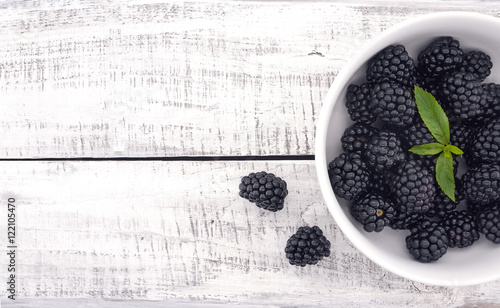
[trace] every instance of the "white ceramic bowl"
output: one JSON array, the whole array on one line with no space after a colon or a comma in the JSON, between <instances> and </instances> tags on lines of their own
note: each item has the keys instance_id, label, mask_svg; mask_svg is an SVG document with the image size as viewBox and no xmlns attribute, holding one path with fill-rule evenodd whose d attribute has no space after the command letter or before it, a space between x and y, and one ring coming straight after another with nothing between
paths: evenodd
<instances>
[{"instance_id":1,"label":"white ceramic bowl","mask_svg":"<svg viewBox=\"0 0 500 308\"><path fill-rule=\"evenodd\" d=\"M423 283L448 286L472 285L500 279L500 245L496 245L488 241L483 237L472 246L464 249L452 248L438 261L429 263L419 263L407 251L404 240L409 231L397 231L387 228L379 233L369 233L364 231L361 225L352 218L349 212L349 202L335 196L330 184L326 165L342 152L340 138L344 130L352 123L345 107L345 97L347 86L352 83L359 84L365 80L366 62L378 51L391 44L403 44L416 62L418 52L434 38L441 36L451 36L460 41L461 46L465 51L474 49L483 51L490 55L493 63L492 73L486 81L500 83L500 19L476 13L456 12L446 12L426 15L412 19L391 28L369 42L343 69L335 79L324 102L317 127L316 142L316 162L317 174L323 196L332 215L347 238L366 256L384 268L400 276Z\"/></svg>"}]
</instances>

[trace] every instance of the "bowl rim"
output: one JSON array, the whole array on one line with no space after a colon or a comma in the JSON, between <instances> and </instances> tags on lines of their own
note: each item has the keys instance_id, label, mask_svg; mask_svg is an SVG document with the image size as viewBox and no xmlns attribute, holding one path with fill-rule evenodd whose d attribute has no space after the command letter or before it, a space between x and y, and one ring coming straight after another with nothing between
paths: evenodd
<instances>
[{"instance_id":1,"label":"bowl rim","mask_svg":"<svg viewBox=\"0 0 500 308\"><path fill-rule=\"evenodd\" d=\"M342 209L330 185L327 168L328 160L326 156L326 145L329 125L333 110L341 93L346 85L346 81L359 69L360 65L366 62L373 54L374 48L380 49L379 42L389 39L393 34L423 22L439 19L472 19L495 23L500 26L500 18L475 12L448 11L446 12L430 13L414 17L390 27L371 38L342 68L331 85L323 102L316 130L315 159L316 173L322 195L331 214L343 233L358 250L375 263L387 270L395 274L408 279L426 284L442 286L463 286L474 285L500 279L500 271L492 271L487 275L464 280L449 280L444 277L440 279L435 279L408 272L391 264L380 255L370 253L372 248L374 248L374 244L364 237L360 233L351 223L346 214Z\"/></svg>"}]
</instances>

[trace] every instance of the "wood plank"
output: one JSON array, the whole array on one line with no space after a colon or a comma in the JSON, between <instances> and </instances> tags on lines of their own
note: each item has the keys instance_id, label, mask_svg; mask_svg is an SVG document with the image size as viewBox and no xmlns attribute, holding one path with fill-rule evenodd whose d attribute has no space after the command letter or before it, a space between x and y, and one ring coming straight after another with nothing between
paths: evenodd
<instances>
[{"instance_id":1,"label":"wood plank","mask_svg":"<svg viewBox=\"0 0 500 308\"><path fill-rule=\"evenodd\" d=\"M201 155L314 155L315 125L327 90L337 74L355 52L372 37L387 28L410 17L427 13L450 10L470 10L500 16L499 2L471 1L373 1L296 2L210 1L107 1L90 0L76 3L51 1L47 2L12 0L0 4L0 94L2 111L0 115L0 158L62 157L169 156Z\"/></svg>"},{"instance_id":2,"label":"wood plank","mask_svg":"<svg viewBox=\"0 0 500 308\"><path fill-rule=\"evenodd\" d=\"M120 162L115 161L85 162L0 162L1 212L6 213L7 198L15 198L17 207L17 287L19 303L16 307L29 307L45 301L54 307L67 307L68 303L87 307L94 306L113 307L115 301L130 303L150 300L174 303L183 302L285 306L331 307L332 303L340 307L362 307L371 306L400 307L404 302L416 307L468 306L500 302L500 281L471 287L457 288L434 287L412 282L387 272L359 253L344 237L327 210L317 184L314 163L310 161L242 162L168 162L150 161ZM287 180L289 191L285 208L277 213L265 212L237 195L240 177L258 169L271 171ZM300 268L289 265L283 251L287 239L302 225L318 225L332 243L332 256L321 261L318 265ZM0 270L5 278L8 259L0 257ZM7 246L5 233L1 238L2 251ZM0 291L2 298L6 298L5 288ZM2 215L1 224L5 226L6 216Z\"/></svg>"}]
</instances>

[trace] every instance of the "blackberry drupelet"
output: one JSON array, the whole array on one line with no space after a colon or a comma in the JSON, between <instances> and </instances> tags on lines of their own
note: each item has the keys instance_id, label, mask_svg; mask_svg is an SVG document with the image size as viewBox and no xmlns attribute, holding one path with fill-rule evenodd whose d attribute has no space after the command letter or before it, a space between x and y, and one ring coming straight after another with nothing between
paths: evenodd
<instances>
[{"instance_id":1,"label":"blackberry drupelet","mask_svg":"<svg viewBox=\"0 0 500 308\"><path fill-rule=\"evenodd\" d=\"M458 70L462 64L464 51L460 47L460 42L447 35L446 37L440 37L431 42L428 46L419 53L417 58L418 62L417 69L421 75L428 77L442 76L449 72Z\"/></svg>"},{"instance_id":2,"label":"blackberry drupelet","mask_svg":"<svg viewBox=\"0 0 500 308\"><path fill-rule=\"evenodd\" d=\"M469 145L466 150L465 160L469 166L476 166L485 163L489 163L500 164L500 119L496 119L483 126L476 132L472 135Z\"/></svg>"},{"instance_id":3,"label":"blackberry drupelet","mask_svg":"<svg viewBox=\"0 0 500 308\"><path fill-rule=\"evenodd\" d=\"M357 153L363 155L365 151L370 139L372 135L378 132L378 129L372 126L360 123L354 123L345 130L341 138L342 147L345 153Z\"/></svg>"},{"instance_id":4,"label":"blackberry drupelet","mask_svg":"<svg viewBox=\"0 0 500 308\"><path fill-rule=\"evenodd\" d=\"M429 211L433 205L436 192L436 186L434 177L434 173L430 172L421 162L409 160L399 166L401 166L396 172L392 180L392 193L395 198L397 206L405 205L409 214L417 213L418 214L423 214Z\"/></svg>"},{"instance_id":5,"label":"blackberry drupelet","mask_svg":"<svg viewBox=\"0 0 500 308\"><path fill-rule=\"evenodd\" d=\"M377 117L373 112L369 106L371 97L371 84L367 83L362 83L364 84L358 85L352 84L348 86L346 96L346 100L345 104L347 108L351 120L359 123L370 124L376 121Z\"/></svg>"},{"instance_id":6,"label":"blackberry drupelet","mask_svg":"<svg viewBox=\"0 0 500 308\"><path fill-rule=\"evenodd\" d=\"M288 239L285 250L286 256L290 264L303 267L307 265L313 265L318 263L322 259L329 256L330 254L331 243L326 238L320 228L316 226L311 227L306 226L304 227L300 227L297 232Z\"/></svg>"},{"instance_id":7,"label":"blackberry drupelet","mask_svg":"<svg viewBox=\"0 0 500 308\"><path fill-rule=\"evenodd\" d=\"M419 261L424 263L436 261L442 257L447 252L448 246L448 238L445 230L439 223L425 219L423 219L413 225L410 229L411 234L406 237L406 247L412 256Z\"/></svg>"},{"instance_id":8,"label":"blackberry drupelet","mask_svg":"<svg viewBox=\"0 0 500 308\"><path fill-rule=\"evenodd\" d=\"M369 174L366 168L367 168L360 155L356 153L342 153L329 163L328 170L330 182L333 190L336 195L347 200L352 200L360 193L366 190L368 186Z\"/></svg>"},{"instance_id":9,"label":"blackberry drupelet","mask_svg":"<svg viewBox=\"0 0 500 308\"><path fill-rule=\"evenodd\" d=\"M399 128L411 125L412 124L417 113L417 109L414 97L414 90L412 87L392 82L373 83L371 99L369 106L373 112L385 124Z\"/></svg>"},{"instance_id":10,"label":"blackberry drupelet","mask_svg":"<svg viewBox=\"0 0 500 308\"><path fill-rule=\"evenodd\" d=\"M284 200L288 193L286 182L272 173L268 173L262 170L261 172L253 173L243 177L239 186L239 195L244 198L255 204L260 208L274 212L283 209L284 204Z\"/></svg>"},{"instance_id":11,"label":"blackberry drupelet","mask_svg":"<svg viewBox=\"0 0 500 308\"><path fill-rule=\"evenodd\" d=\"M447 246L451 248L457 247L458 248L463 248L468 247L478 240L480 236L476 222L473 216L466 210L456 211L451 212L442 220L441 224L445 230L449 241Z\"/></svg>"},{"instance_id":12,"label":"blackberry drupelet","mask_svg":"<svg viewBox=\"0 0 500 308\"><path fill-rule=\"evenodd\" d=\"M492 165L486 164L474 168L470 168L462 175L461 180L462 191L464 198L468 203L480 205L486 205L491 203L500 199L500 165Z\"/></svg>"},{"instance_id":13,"label":"blackberry drupelet","mask_svg":"<svg viewBox=\"0 0 500 308\"><path fill-rule=\"evenodd\" d=\"M385 226L389 226L390 225L395 211L393 203L385 197L376 193L364 193L357 197L351 206L351 213L354 218L363 225L364 230L368 232L379 232L383 230Z\"/></svg>"},{"instance_id":14,"label":"blackberry drupelet","mask_svg":"<svg viewBox=\"0 0 500 308\"><path fill-rule=\"evenodd\" d=\"M493 64L492 64L490 56L481 51L477 51L473 50L465 53L464 52L463 59L460 70L478 75L478 81L483 81L490 75Z\"/></svg>"},{"instance_id":15,"label":"blackberry drupelet","mask_svg":"<svg viewBox=\"0 0 500 308\"><path fill-rule=\"evenodd\" d=\"M415 85L415 67L413 59L411 58L403 45L398 44L387 46L376 54L368 61L366 73L366 77L369 82L376 82L389 81L411 86Z\"/></svg>"},{"instance_id":16,"label":"blackberry drupelet","mask_svg":"<svg viewBox=\"0 0 500 308\"><path fill-rule=\"evenodd\" d=\"M377 172L389 171L395 168L398 164L404 160L404 154L401 145L401 143L396 133L385 130L381 130L378 132L373 134L367 145L364 156L366 160L366 165Z\"/></svg>"},{"instance_id":17,"label":"blackberry drupelet","mask_svg":"<svg viewBox=\"0 0 500 308\"><path fill-rule=\"evenodd\" d=\"M500 208L496 205L490 205L492 206L485 207L482 212L478 215L477 219L477 223L479 231L484 235L486 239L496 244L500 244Z\"/></svg>"}]
</instances>

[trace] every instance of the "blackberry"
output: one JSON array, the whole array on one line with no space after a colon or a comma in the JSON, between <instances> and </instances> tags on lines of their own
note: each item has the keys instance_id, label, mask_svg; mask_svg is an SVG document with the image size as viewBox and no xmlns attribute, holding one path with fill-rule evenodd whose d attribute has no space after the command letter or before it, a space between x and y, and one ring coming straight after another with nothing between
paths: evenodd
<instances>
[{"instance_id":1,"label":"blackberry","mask_svg":"<svg viewBox=\"0 0 500 308\"><path fill-rule=\"evenodd\" d=\"M370 172L367 190L369 192L374 192L379 194L383 196L387 196L390 194L391 190L390 186L388 185L385 172Z\"/></svg>"},{"instance_id":2,"label":"blackberry","mask_svg":"<svg viewBox=\"0 0 500 308\"><path fill-rule=\"evenodd\" d=\"M385 226L391 225L390 224L394 214L394 206L392 202L381 195L376 193L366 193L359 196L354 201L351 206L351 213L354 218L363 225L364 230L368 232L379 232L383 230Z\"/></svg>"},{"instance_id":3,"label":"blackberry","mask_svg":"<svg viewBox=\"0 0 500 308\"><path fill-rule=\"evenodd\" d=\"M444 218L447 215L457 209L457 207L463 199L459 189L455 189L455 201L451 200L443 191L437 184L436 187L436 193L434 199L433 206L431 206L429 210L424 214L428 217L436 217L440 219ZM456 187L458 188L460 184L458 184L459 180L455 178ZM456 174L456 172L453 173Z\"/></svg>"},{"instance_id":4,"label":"blackberry","mask_svg":"<svg viewBox=\"0 0 500 308\"><path fill-rule=\"evenodd\" d=\"M368 61L366 73L366 77L369 82L375 82L390 81L411 86L415 85L415 67L413 59L411 58L403 45L398 44L387 46L376 54Z\"/></svg>"},{"instance_id":5,"label":"blackberry","mask_svg":"<svg viewBox=\"0 0 500 308\"><path fill-rule=\"evenodd\" d=\"M412 87L391 82L382 82L373 84L371 99L369 106L373 112L384 123L391 126L400 127L404 127L412 124L417 113L417 109L413 93L414 91Z\"/></svg>"},{"instance_id":6,"label":"blackberry","mask_svg":"<svg viewBox=\"0 0 500 308\"><path fill-rule=\"evenodd\" d=\"M477 227L475 219L465 210L460 211L454 211L450 213L443 219L441 223L446 232L449 241L447 246L451 248L455 247L460 248L464 248L470 246L479 239L480 235Z\"/></svg>"},{"instance_id":7,"label":"blackberry","mask_svg":"<svg viewBox=\"0 0 500 308\"><path fill-rule=\"evenodd\" d=\"M354 123L345 130L341 138L342 147L345 153L354 153L363 154L365 151L370 139L373 134L378 132L378 129L372 126L360 123Z\"/></svg>"},{"instance_id":8,"label":"blackberry","mask_svg":"<svg viewBox=\"0 0 500 308\"><path fill-rule=\"evenodd\" d=\"M484 235L486 239L496 244L500 244L500 210L498 206L488 206L478 215L477 222L478 228L480 232Z\"/></svg>"},{"instance_id":9,"label":"blackberry","mask_svg":"<svg viewBox=\"0 0 500 308\"><path fill-rule=\"evenodd\" d=\"M288 239L285 250L286 256L290 264L303 267L307 265L312 265L316 264L325 257L329 257L330 253L331 243L326 238L320 228L316 226L311 227L307 226L298 228L297 232Z\"/></svg>"},{"instance_id":10,"label":"blackberry","mask_svg":"<svg viewBox=\"0 0 500 308\"><path fill-rule=\"evenodd\" d=\"M404 205L409 214L417 213L423 214L429 211L433 204L436 191L436 187L433 173L428 170L424 165L417 161L410 160L402 164L400 168L396 173L392 181L393 194L395 198L397 205Z\"/></svg>"},{"instance_id":11,"label":"blackberry","mask_svg":"<svg viewBox=\"0 0 500 308\"><path fill-rule=\"evenodd\" d=\"M410 234L406 238L406 247L412 256L419 261L424 263L436 261L442 257L447 251L449 242L444 228L436 222L432 222L426 219L421 220L410 228Z\"/></svg>"},{"instance_id":12,"label":"blackberry","mask_svg":"<svg viewBox=\"0 0 500 308\"><path fill-rule=\"evenodd\" d=\"M480 86L482 86L483 92L483 101L485 108L485 118L493 118L497 117L500 113L500 84L492 83L484 83Z\"/></svg>"},{"instance_id":13,"label":"blackberry","mask_svg":"<svg viewBox=\"0 0 500 308\"><path fill-rule=\"evenodd\" d=\"M482 127L475 133L473 134L468 147L467 148L467 153L465 156L466 161L469 166L475 166L484 163L500 163L500 120L496 119Z\"/></svg>"},{"instance_id":14,"label":"blackberry","mask_svg":"<svg viewBox=\"0 0 500 308\"><path fill-rule=\"evenodd\" d=\"M351 120L359 123L370 124L376 121L377 117L373 112L369 106L370 102L371 94L371 84L367 83L364 83L360 85L350 84L347 89L345 106L346 105Z\"/></svg>"},{"instance_id":15,"label":"blackberry","mask_svg":"<svg viewBox=\"0 0 500 308\"><path fill-rule=\"evenodd\" d=\"M418 71L416 73L416 84L423 89L428 92L432 94L439 103L442 99L441 94L442 90L441 88L442 80L442 76L435 77L435 76L430 77L426 76Z\"/></svg>"},{"instance_id":16,"label":"blackberry","mask_svg":"<svg viewBox=\"0 0 500 308\"><path fill-rule=\"evenodd\" d=\"M450 144L457 146L465 152L469 147L470 138L474 132L474 128L465 124L460 125L452 126L450 128Z\"/></svg>"},{"instance_id":17,"label":"blackberry","mask_svg":"<svg viewBox=\"0 0 500 308\"><path fill-rule=\"evenodd\" d=\"M371 168L377 172L389 171L396 167L404 158L404 154L402 150L400 141L395 133L386 130L382 130L373 134L367 145L365 153L366 164Z\"/></svg>"},{"instance_id":18,"label":"blackberry","mask_svg":"<svg viewBox=\"0 0 500 308\"><path fill-rule=\"evenodd\" d=\"M413 225L422 219L424 219L424 215L419 213L409 213L407 208L405 204L396 205L396 209L391 222L390 227L395 230L406 230L410 229Z\"/></svg>"},{"instance_id":19,"label":"blackberry","mask_svg":"<svg viewBox=\"0 0 500 308\"><path fill-rule=\"evenodd\" d=\"M480 121L484 118L486 109L485 106L485 100L483 100L483 89L480 81L477 80L477 75L466 72L457 72L444 78L442 84L443 94L446 99L446 103L451 110L457 117L463 121Z\"/></svg>"},{"instance_id":20,"label":"blackberry","mask_svg":"<svg viewBox=\"0 0 500 308\"><path fill-rule=\"evenodd\" d=\"M355 153L342 153L330 162L328 168L329 177L333 191L340 197L348 200L352 200L360 193L367 189L369 178L369 174L364 163L359 154Z\"/></svg>"},{"instance_id":21,"label":"blackberry","mask_svg":"<svg viewBox=\"0 0 500 308\"><path fill-rule=\"evenodd\" d=\"M418 62L417 69L421 75L431 77L442 76L449 72L458 70L463 61L463 51L460 47L460 43L451 37L446 36L437 38L434 40L425 48L419 53L417 58Z\"/></svg>"},{"instance_id":22,"label":"blackberry","mask_svg":"<svg viewBox=\"0 0 500 308\"><path fill-rule=\"evenodd\" d=\"M463 59L460 70L478 75L478 81L483 81L490 75L492 66L493 66L490 56L481 51L475 51L464 52Z\"/></svg>"},{"instance_id":23,"label":"blackberry","mask_svg":"<svg viewBox=\"0 0 500 308\"><path fill-rule=\"evenodd\" d=\"M260 208L274 212L283 209L284 205L284 200L288 193L286 182L272 173L268 173L262 170L261 172L253 173L243 177L239 186L239 195L244 198L255 204Z\"/></svg>"},{"instance_id":24,"label":"blackberry","mask_svg":"<svg viewBox=\"0 0 500 308\"><path fill-rule=\"evenodd\" d=\"M461 177L462 192L466 201L473 204L484 205L491 203L500 199L500 166L496 165L482 165L480 166L468 169Z\"/></svg>"},{"instance_id":25,"label":"blackberry","mask_svg":"<svg viewBox=\"0 0 500 308\"><path fill-rule=\"evenodd\" d=\"M435 138L430 132L425 124L421 118L419 117L413 125L407 127L400 132L401 140L404 149L407 150L416 145L420 145L428 143L435 142Z\"/></svg>"}]
</instances>

